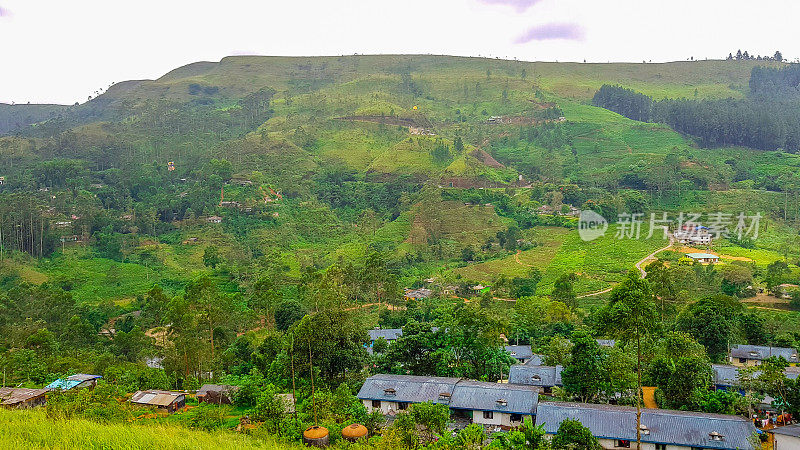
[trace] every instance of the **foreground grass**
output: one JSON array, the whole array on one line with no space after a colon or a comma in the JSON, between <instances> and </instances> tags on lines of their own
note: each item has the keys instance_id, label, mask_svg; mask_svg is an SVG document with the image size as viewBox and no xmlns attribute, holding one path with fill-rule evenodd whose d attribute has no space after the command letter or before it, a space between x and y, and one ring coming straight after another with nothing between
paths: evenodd
<instances>
[{"instance_id":1,"label":"foreground grass","mask_svg":"<svg viewBox=\"0 0 800 450\"><path fill-rule=\"evenodd\" d=\"M229 432L219 432L213 433L190 430L174 426L156 425L102 424L82 419L60 420L51 420L46 418L44 410L14 411L0 409L0 448L7 449L124 449L156 449L160 450L183 449L275 449L293 448L283 443L258 441L249 437Z\"/></svg>"}]
</instances>

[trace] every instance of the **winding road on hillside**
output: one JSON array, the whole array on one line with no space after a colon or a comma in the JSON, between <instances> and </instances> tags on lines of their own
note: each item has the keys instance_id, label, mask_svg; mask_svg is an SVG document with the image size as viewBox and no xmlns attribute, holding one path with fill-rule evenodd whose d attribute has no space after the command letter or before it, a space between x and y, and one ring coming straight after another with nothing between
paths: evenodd
<instances>
[{"instance_id":1,"label":"winding road on hillside","mask_svg":"<svg viewBox=\"0 0 800 450\"><path fill-rule=\"evenodd\" d=\"M640 260L634 266L639 270L641 278L645 278L647 274L642 265L648 261L656 259L655 255L672 247L674 243L674 239L670 234L669 239L669 245L654 251ZM610 292L613 288L613 286L603 290L577 296L578 299L597 296ZM529 267L534 267L533 265L524 263L518 258L522 251L518 250L515 255L515 260L518 264Z\"/></svg>"}]
</instances>

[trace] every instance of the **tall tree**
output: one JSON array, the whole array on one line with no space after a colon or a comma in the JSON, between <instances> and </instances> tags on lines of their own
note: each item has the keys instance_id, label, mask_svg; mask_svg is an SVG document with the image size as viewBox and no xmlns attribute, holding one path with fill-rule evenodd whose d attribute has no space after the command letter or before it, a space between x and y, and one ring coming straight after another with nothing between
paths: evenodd
<instances>
[{"instance_id":1,"label":"tall tree","mask_svg":"<svg viewBox=\"0 0 800 450\"><path fill-rule=\"evenodd\" d=\"M578 398L584 403L594 401L600 394L604 385L606 371L604 365L605 356L596 340L585 333L575 333L572 338L573 346L569 363L564 367L562 374L563 386L567 393Z\"/></svg>"},{"instance_id":2,"label":"tall tree","mask_svg":"<svg viewBox=\"0 0 800 450\"><path fill-rule=\"evenodd\" d=\"M643 340L652 332L656 324L656 311L654 297L649 283L646 279L641 279L637 271L633 270L628 273L626 278L612 290L608 303L599 313L599 323L608 334L614 335L625 341L631 342L635 345L637 356L637 391L636 395L637 405L637 449L641 450L641 401Z\"/></svg>"}]
</instances>

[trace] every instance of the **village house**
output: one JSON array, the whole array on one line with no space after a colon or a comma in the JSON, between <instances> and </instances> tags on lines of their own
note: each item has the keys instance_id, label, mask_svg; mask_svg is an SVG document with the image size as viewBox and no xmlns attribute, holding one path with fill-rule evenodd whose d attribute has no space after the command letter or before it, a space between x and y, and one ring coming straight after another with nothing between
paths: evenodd
<instances>
[{"instance_id":1,"label":"village house","mask_svg":"<svg viewBox=\"0 0 800 450\"><path fill-rule=\"evenodd\" d=\"M429 298L432 294L432 290L425 288L421 288L419 289L405 289L404 296L405 300L419 300Z\"/></svg>"},{"instance_id":2,"label":"village house","mask_svg":"<svg viewBox=\"0 0 800 450\"><path fill-rule=\"evenodd\" d=\"M532 350L530 345L505 345L505 350L521 364L525 364L533 357Z\"/></svg>"},{"instance_id":3,"label":"village house","mask_svg":"<svg viewBox=\"0 0 800 450\"><path fill-rule=\"evenodd\" d=\"M222 222L223 218L219 216L211 216L206 218L206 222L211 223L218 224Z\"/></svg>"},{"instance_id":4,"label":"village house","mask_svg":"<svg viewBox=\"0 0 800 450\"><path fill-rule=\"evenodd\" d=\"M524 365L531 366L540 366L544 365L545 357L545 355L541 354L532 354L531 358L526 362L525 361Z\"/></svg>"},{"instance_id":5,"label":"village house","mask_svg":"<svg viewBox=\"0 0 800 450\"><path fill-rule=\"evenodd\" d=\"M46 389L34 389L20 388L0 387L0 405L6 408L12 408L23 409L41 406L46 403Z\"/></svg>"},{"instance_id":6,"label":"village house","mask_svg":"<svg viewBox=\"0 0 800 450\"><path fill-rule=\"evenodd\" d=\"M766 430L773 435L774 443L773 450L793 450L800 449L800 424L795 424L782 427Z\"/></svg>"},{"instance_id":7,"label":"village house","mask_svg":"<svg viewBox=\"0 0 800 450\"><path fill-rule=\"evenodd\" d=\"M542 394L551 394L554 387L562 387L562 376L563 366L521 365L514 365L510 367L508 384L512 384L532 386L537 388L538 392Z\"/></svg>"},{"instance_id":8,"label":"village house","mask_svg":"<svg viewBox=\"0 0 800 450\"><path fill-rule=\"evenodd\" d=\"M45 387L46 391L58 389L65 390L88 388L91 389L95 387L99 379L103 378L99 375L81 374L76 374L65 378L61 378L54 381Z\"/></svg>"},{"instance_id":9,"label":"village house","mask_svg":"<svg viewBox=\"0 0 800 450\"><path fill-rule=\"evenodd\" d=\"M737 366L749 366L761 364L761 361L770 357L781 357L794 366L799 363L798 354L797 349L775 347L748 345L738 345L730 349L729 358L730 363Z\"/></svg>"},{"instance_id":10,"label":"village house","mask_svg":"<svg viewBox=\"0 0 800 450\"><path fill-rule=\"evenodd\" d=\"M716 364L712 364L712 370L713 374L712 379L713 385L715 390L722 390L726 391L738 389L739 381L739 367L731 365Z\"/></svg>"},{"instance_id":11,"label":"village house","mask_svg":"<svg viewBox=\"0 0 800 450\"><path fill-rule=\"evenodd\" d=\"M713 240L712 236L709 232L708 228L697 224L685 224L673 233L675 240L685 245L700 245L707 246L711 245Z\"/></svg>"},{"instance_id":12,"label":"village house","mask_svg":"<svg viewBox=\"0 0 800 450\"><path fill-rule=\"evenodd\" d=\"M707 449L736 450L753 449L748 438L757 432L752 423L744 417L668 410L642 409L641 428L642 450L686 450ZM636 408L597 404L585 404L553 402L539 404L536 414L536 424L544 426L547 436L555 435L562 421L569 419L577 420L587 427L605 449L635 448L637 435L636 424Z\"/></svg>"},{"instance_id":13,"label":"village house","mask_svg":"<svg viewBox=\"0 0 800 450\"><path fill-rule=\"evenodd\" d=\"M402 329L399 328L395 329L381 329L377 328L375 329L368 330L368 333L370 341L365 345L369 354L373 354L373 347L375 343L378 339L382 338L387 341L387 345L393 342L403 335Z\"/></svg>"},{"instance_id":14,"label":"village house","mask_svg":"<svg viewBox=\"0 0 800 450\"><path fill-rule=\"evenodd\" d=\"M393 415L401 411L407 410L410 405L414 403L432 402L436 403L449 404L456 384L459 382L460 378L433 377L380 374L369 377L362 386L357 396L362 401L368 412L378 410L387 415Z\"/></svg>"},{"instance_id":15,"label":"village house","mask_svg":"<svg viewBox=\"0 0 800 450\"><path fill-rule=\"evenodd\" d=\"M690 258L692 261L701 263L702 264L715 264L719 262L719 256L713 254L707 253L687 253L686 257Z\"/></svg>"},{"instance_id":16,"label":"village house","mask_svg":"<svg viewBox=\"0 0 800 450\"><path fill-rule=\"evenodd\" d=\"M5 178L4 176L0 176L0 185L4 185L5 183Z\"/></svg>"},{"instance_id":17,"label":"village house","mask_svg":"<svg viewBox=\"0 0 800 450\"><path fill-rule=\"evenodd\" d=\"M185 393L156 390L146 390L135 392L129 401L132 403L143 406L151 406L166 410L171 413L185 406Z\"/></svg>"},{"instance_id":18,"label":"village house","mask_svg":"<svg viewBox=\"0 0 800 450\"><path fill-rule=\"evenodd\" d=\"M614 347L616 344L616 340L610 339L596 339L596 342L602 347Z\"/></svg>"},{"instance_id":19,"label":"village house","mask_svg":"<svg viewBox=\"0 0 800 450\"><path fill-rule=\"evenodd\" d=\"M487 426L503 427L507 428L520 425L526 417L534 418L538 401L538 394L535 388L528 386L473 381L456 378L434 377L381 374L368 377L357 396L369 412L377 410L388 416L406 410L414 403L430 402L448 405L455 417L464 419Z\"/></svg>"},{"instance_id":20,"label":"village house","mask_svg":"<svg viewBox=\"0 0 800 450\"><path fill-rule=\"evenodd\" d=\"M196 396L199 403L207 403L220 405L224 404L229 405L233 404L233 397L236 391L239 389L238 386L205 384L197 391Z\"/></svg>"},{"instance_id":21,"label":"village house","mask_svg":"<svg viewBox=\"0 0 800 450\"><path fill-rule=\"evenodd\" d=\"M470 419L472 423L505 428L520 426L525 418L535 418L538 401L538 393L535 387L529 386L462 380L455 385L449 405L455 416Z\"/></svg>"}]
</instances>

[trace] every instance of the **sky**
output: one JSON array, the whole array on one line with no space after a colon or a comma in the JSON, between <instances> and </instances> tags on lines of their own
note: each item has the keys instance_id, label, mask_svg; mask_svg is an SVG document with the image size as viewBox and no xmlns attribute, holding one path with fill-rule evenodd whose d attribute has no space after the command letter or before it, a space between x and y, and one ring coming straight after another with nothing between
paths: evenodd
<instances>
[{"instance_id":1,"label":"sky","mask_svg":"<svg viewBox=\"0 0 800 450\"><path fill-rule=\"evenodd\" d=\"M133 79L154 79L175 68L196 61L217 61L226 56L246 54L300 56L391 53L419 53L496 57L529 61L656 62L724 57L740 48L754 54L771 55L778 49L790 60L800 56L800 29L795 22L800 15L800 0L467 0L236 0L218 1L148 0L128 1L88 0L0 0L0 103L68 103L82 102L113 83Z\"/></svg>"}]
</instances>

